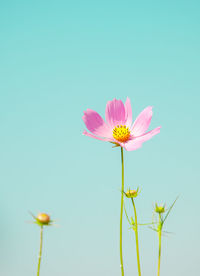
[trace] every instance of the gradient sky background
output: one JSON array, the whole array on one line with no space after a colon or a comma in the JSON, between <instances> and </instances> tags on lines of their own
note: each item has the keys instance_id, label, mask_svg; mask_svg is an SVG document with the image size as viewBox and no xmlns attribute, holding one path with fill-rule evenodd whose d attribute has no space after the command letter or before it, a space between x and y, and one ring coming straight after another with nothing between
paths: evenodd
<instances>
[{"instance_id":1,"label":"gradient sky background","mask_svg":"<svg viewBox=\"0 0 200 276\"><path fill-rule=\"evenodd\" d=\"M136 202L140 222L151 222L153 202L166 202L168 207L178 195L181 195L167 221L165 229L175 233L167 237L163 237L163 253L161 263L161 276L180 276L198 275L200 267L199 211L200 207L199 141L200 135L199 121L200 83L199 77L200 69L200 36L199 1L104 1L37 1L22 1L0 1L0 92L0 163L1 167L0 180L1 185L0 202L1 225L0 230L0 264L2 276L35 276L36 272L39 243L39 228L26 222L31 221L30 210L36 215L39 211L48 212L60 227L52 227L44 230L44 247L41 271L41 276L83 275L92 276L120 276L119 247L119 225L121 174L120 148L111 148L111 144L91 139L82 135L84 128L82 120L83 111L90 107L104 116L106 102L116 97L125 101L127 96L131 99L134 119L147 105L154 105L154 113L150 129L162 125L161 133L143 145L141 149L131 152L125 152L125 186L135 188L140 185L142 191ZM143 275L156 276L157 262L157 234L147 228L141 228L139 233L142 269ZM137 275L134 235L124 218L124 248L125 276ZM131 216L133 209L127 208Z\"/></svg>"}]
</instances>

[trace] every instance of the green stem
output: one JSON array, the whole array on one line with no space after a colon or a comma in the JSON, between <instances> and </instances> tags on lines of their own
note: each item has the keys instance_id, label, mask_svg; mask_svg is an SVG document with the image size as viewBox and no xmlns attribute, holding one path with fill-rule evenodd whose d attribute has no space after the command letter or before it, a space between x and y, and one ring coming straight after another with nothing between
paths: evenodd
<instances>
[{"instance_id":1,"label":"green stem","mask_svg":"<svg viewBox=\"0 0 200 276\"><path fill-rule=\"evenodd\" d=\"M139 249L138 234L138 229L137 216L135 204L133 198L131 198L134 210L135 222L135 231L136 247L137 259L138 271L138 275L141 276L140 260L139 253Z\"/></svg>"},{"instance_id":2,"label":"green stem","mask_svg":"<svg viewBox=\"0 0 200 276\"><path fill-rule=\"evenodd\" d=\"M159 213L159 226L158 230L159 242L159 246L158 261L158 267L157 276L160 276L160 268L161 254L161 242L162 228L161 220L161 216Z\"/></svg>"},{"instance_id":3,"label":"green stem","mask_svg":"<svg viewBox=\"0 0 200 276\"><path fill-rule=\"evenodd\" d=\"M40 231L40 248L38 262L38 267L37 276L41 275L40 274L40 268L42 253L42 249L43 235L43 226L42 224Z\"/></svg>"},{"instance_id":4,"label":"green stem","mask_svg":"<svg viewBox=\"0 0 200 276\"><path fill-rule=\"evenodd\" d=\"M122 225L123 213L123 209L124 193L124 162L123 153L123 149L121 146L121 155L122 171L122 180L121 197L121 204L120 221L120 257L121 275L124 276L123 258L122 247Z\"/></svg>"}]
</instances>

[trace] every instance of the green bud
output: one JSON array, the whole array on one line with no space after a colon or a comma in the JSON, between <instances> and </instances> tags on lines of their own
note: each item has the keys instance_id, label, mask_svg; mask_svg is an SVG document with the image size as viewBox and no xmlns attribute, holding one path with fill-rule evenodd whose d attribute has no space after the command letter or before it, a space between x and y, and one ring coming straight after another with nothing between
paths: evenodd
<instances>
[{"instance_id":1,"label":"green bud","mask_svg":"<svg viewBox=\"0 0 200 276\"><path fill-rule=\"evenodd\" d=\"M161 206L158 206L156 202L155 207L155 212L160 214L165 212L165 205Z\"/></svg>"}]
</instances>

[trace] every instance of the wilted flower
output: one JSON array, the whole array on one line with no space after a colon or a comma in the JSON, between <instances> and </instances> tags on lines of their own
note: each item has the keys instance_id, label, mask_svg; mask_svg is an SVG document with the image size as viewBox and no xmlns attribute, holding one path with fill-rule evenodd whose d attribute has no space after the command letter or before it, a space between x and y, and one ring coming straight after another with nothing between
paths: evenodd
<instances>
[{"instance_id":1,"label":"wilted flower","mask_svg":"<svg viewBox=\"0 0 200 276\"><path fill-rule=\"evenodd\" d=\"M130 100L128 97L125 103L125 106L121 100L115 99L107 103L105 112L106 122L104 120L97 112L90 109L87 109L84 113L83 120L87 128L91 133L88 133L86 130L82 133L85 135L96 139L110 142L122 147L129 151L135 150L141 147L142 143L150 139L155 135L159 133L161 127L158 127L148 132L146 132L148 129L151 121L152 115L152 106L149 106L142 111L136 119L134 123L132 123L132 110Z\"/></svg>"}]
</instances>

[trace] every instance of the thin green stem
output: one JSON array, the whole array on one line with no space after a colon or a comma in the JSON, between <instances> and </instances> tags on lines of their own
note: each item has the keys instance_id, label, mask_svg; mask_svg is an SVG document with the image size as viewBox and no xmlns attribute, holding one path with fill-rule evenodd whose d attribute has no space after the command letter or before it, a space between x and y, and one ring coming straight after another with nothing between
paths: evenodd
<instances>
[{"instance_id":1,"label":"thin green stem","mask_svg":"<svg viewBox=\"0 0 200 276\"><path fill-rule=\"evenodd\" d=\"M135 222L135 231L136 247L137 259L138 271L138 275L141 276L140 260L139 253L139 249L138 234L138 229L137 216L135 204L133 198L131 198L134 210Z\"/></svg>"},{"instance_id":2,"label":"thin green stem","mask_svg":"<svg viewBox=\"0 0 200 276\"><path fill-rule=\"evenodd\" d=\"M125 203L124 206L124 211L127 219L131 227L131 225L132 225L130 220L129 220L127 212L125 207Z\"/></svg>"},{"instance_id":3,"label":"thin green stem","mask_svg":"<svg viewBox=\"0 0 200 276\"><path fill-rule=\"evenodd\" d=\"M122 247L122 227L123 211L124 194L124 162L123 153L123 149L121 146L121 155L122 171L122 180L121 197L121 204L120 221L120 261L121 271L121 275L124 276L123 258Z\"/></svg>"},{"instance_id":4,"label":"thin green stem","mask_svg":"<svg viewBox=\"0 0 200 276\"><path fill-rule=\"evenodd\" d=\"M157 276L160 276L160 268L161 254L161 242L162 228L161 216L159 213L159 223L158 232L159 242L159 246L158 261L158 267Z\"/></svg>"},{"instance_id":5,"label":"thin green stem","mask_svg":"<svg viewBox=\"0 0 200 276\"><path fill-rule=\"evenodd\" d=\"M38 260L38 265L37 276L41 275L40 274L40 267L42 254L42 250L43 236L43 225L41 225L40 234L40 248Z\"/></svg>"}]
</instances>

